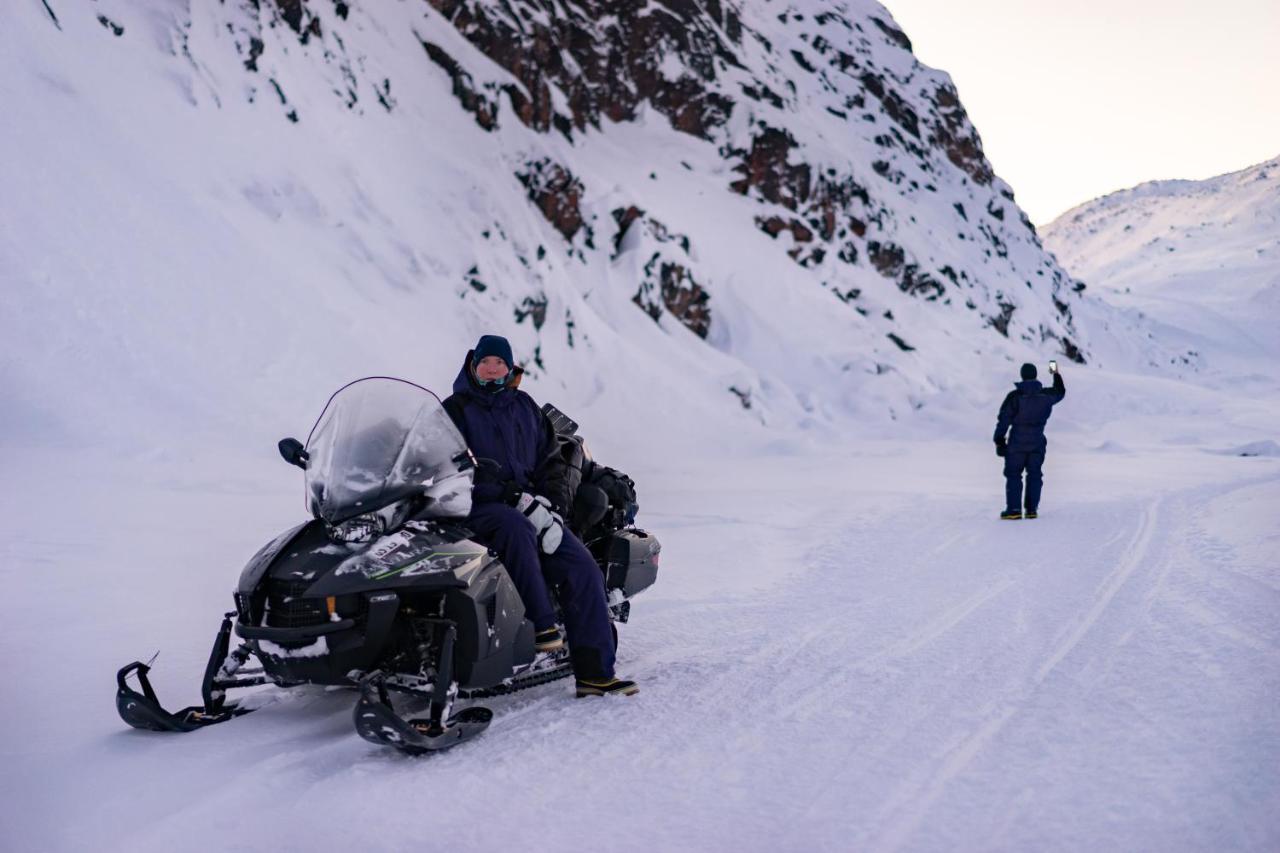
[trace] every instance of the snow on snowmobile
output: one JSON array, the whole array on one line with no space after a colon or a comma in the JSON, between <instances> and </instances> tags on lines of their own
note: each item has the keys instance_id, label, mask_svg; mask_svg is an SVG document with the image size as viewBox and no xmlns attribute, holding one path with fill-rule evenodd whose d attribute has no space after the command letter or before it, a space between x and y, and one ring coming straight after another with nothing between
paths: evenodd
<instances>
[{"instance_id":1,"label":"snow on snowmobile","mask_svg":"<svg viewBox=\"0 0 1280 853\"><path fill-rule=\"evenodd\" d=\"M203 674L202 703L172 713L162 707L148 679L149 665L137 660L118 671L116 704L123 721L142 730L187 732L226 721L260 706L229 698L230 691L258 686L343 685L358 690L353 722L361 738L414 754L444 749L476 736L491 723L492 710L473 703L571 675L568 648L536 654L533 628L514 585L496 553L473 541L463 522L470 510L473 481L486 473L485 460L475 460L437 396L410 381L374 376L345 385L330 398L305 443L289 438L278 443L282 457L305 471L305 495L312 519L285 532L263 547L242 570L234 597L235 610L225 614ZM637 507L633 482L622 473L593 462L573 420L547 405L573 494L567 524L585 542L603 572L613 622L627 622L632 597L655 583L660 552L658 539L633 525ZM407 719L392 706L393 692L427 708L424 716Z\"/></svg>"}]
</instances>

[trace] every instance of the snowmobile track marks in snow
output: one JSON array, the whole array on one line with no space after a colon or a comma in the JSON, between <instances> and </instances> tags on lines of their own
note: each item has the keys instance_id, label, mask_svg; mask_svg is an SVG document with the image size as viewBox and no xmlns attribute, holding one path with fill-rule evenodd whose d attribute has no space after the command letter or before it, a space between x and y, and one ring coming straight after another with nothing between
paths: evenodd
<instances>
[{"instance_id":1,"label":"snowmobile track marks in snow","mask_svg":"<svg viewBox=\"0 0 1280 853\"><path fill-rule=\"evenodd\" d=\"M1158 498L1143 510L1138 528L1119 563L1102 583L1095 603L1071 632L1057 647L1036 673L1035 681L1040 684L1076 646L1088 631L1093 627L1119 591L1142 564L1150 545L1156 526L1160 501Z\"/></svg>"}]
</instances>

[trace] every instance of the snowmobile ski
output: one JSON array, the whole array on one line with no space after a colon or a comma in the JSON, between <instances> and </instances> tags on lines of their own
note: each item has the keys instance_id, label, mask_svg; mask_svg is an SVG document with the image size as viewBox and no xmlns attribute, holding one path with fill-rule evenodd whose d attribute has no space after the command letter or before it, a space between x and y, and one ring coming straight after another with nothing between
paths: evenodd
<instances>
[{"instance_id":1,"label":"snowmobile ski","mask_svg":"<svg viewBox=\"0 0 1280 853\"><path fill-rule=\"evenodd\" d=\"M443 681L437 682L427 718L404 719L393 709L385 684L385 673L378 672L364 677L360 684L361 695L352 713L357 733L367 741L380 745L390 746L412 755L444 750L482 733L493 719L493 712L488 708L477 706L470 707L444 720L451 697Z\"/></svg>"},{"instance_id":2,"label":"snowmobile ski","mask_svg":"<svg viewBox=\"0 0 1280 853\"><path fill-rule=\"evenodd\" d=\"M149 663L135 661L118 670L116 704L120 717L132 727L152 731L189 732L248 713L254 709L241 707L237 703L226 701L226 691L233 688L255 686L271 682L258 671L247 672L240 678L235 678L251 652L243 645L229 652L233 612L225 615L211 651L202 687L203 705L189 706L177 712L169 712L161 705L148 677ZM127 679L135 673L142 693L129 686Z\"/></svg>"}]
</instances>

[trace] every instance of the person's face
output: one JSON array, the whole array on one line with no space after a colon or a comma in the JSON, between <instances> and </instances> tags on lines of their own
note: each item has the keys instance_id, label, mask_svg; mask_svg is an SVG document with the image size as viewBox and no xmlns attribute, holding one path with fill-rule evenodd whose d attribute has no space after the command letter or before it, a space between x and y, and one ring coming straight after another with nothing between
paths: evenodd
<instances>
[{"instance_id":1,"label":"person's face","mask_svg":"<svg viewBox=\"0 0 1280 853\"><path fill-rule=\"evenodd\" d=\"M502 358L490 355L483 358L476 366L475 370L477 378L484 381L494 381L506 376L509 371L508 366Z\"/></svg>"}]
</instances>

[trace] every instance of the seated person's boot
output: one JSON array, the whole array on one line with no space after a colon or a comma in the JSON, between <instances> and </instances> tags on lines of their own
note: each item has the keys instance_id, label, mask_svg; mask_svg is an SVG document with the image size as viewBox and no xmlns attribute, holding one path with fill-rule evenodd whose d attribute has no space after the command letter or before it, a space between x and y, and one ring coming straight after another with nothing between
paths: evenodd
<instances>
[{"instance_id":1,"label":"seated person's boot","mask_svg":"<svg viewBox=\"0 0 1280 853\"><path fill-rule=\"evenodd\" d=\"M577 678L576 683L577 698L589 696L606 696L610 695L629 696L638 692L638 685L633 681L615 678L602 679L600 680Z\"/></svg>"},{"instance_id":2,"label":"seated person's boot","mask_svg":"<svg viewBox=\"0 0 1280 853\"><path fill-rule=\"evenodd\" d=\"M535 632L535 652L540 653L551 652L563 648L565 644L563 634L558 626L554 626Z\"/></svg>"}]
</instances>

